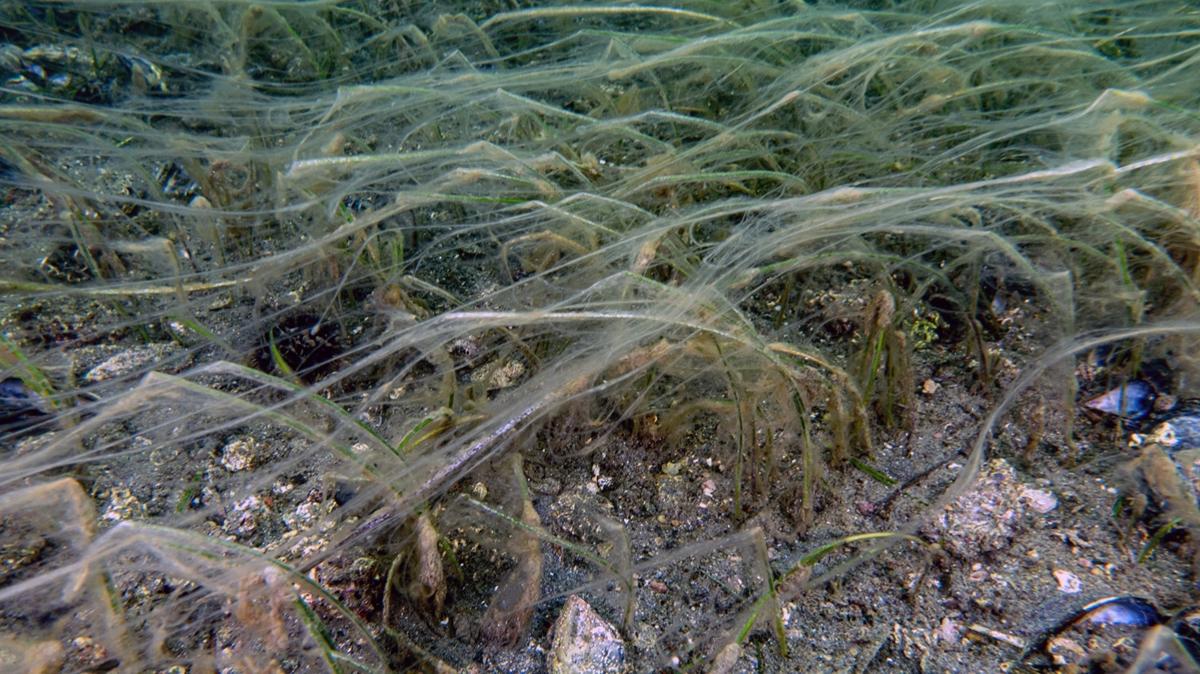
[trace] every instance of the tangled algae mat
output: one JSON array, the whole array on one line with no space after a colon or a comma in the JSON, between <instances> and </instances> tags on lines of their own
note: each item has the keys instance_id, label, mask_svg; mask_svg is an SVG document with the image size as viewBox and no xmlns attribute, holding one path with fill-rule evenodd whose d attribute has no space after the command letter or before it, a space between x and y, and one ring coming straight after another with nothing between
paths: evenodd
<instances>
[{"instance_id":1,"label":"tangled algae mat","mask_svg":"<svg viewBox=\"0 0 1200 674\"><path fill-rule=\"evenodd\" d=\"M1177 0L803 3L766 0L629 3L38 0L0 4L0 270L0 425L0 661L7 672L628 671L789 672L1196 671L1187 621L1167 617L1195 603L1195 492L1185 447L1127 440L1197 398L1197 299L1200 258L1200 7ZM1132 380L1150 395L1109 415L1081 403ZM1140 596L1141 622L1113 611L1068 625L1089 600ZM552 628L566 607L589 622Z\"/></svg>"}]
</instances>

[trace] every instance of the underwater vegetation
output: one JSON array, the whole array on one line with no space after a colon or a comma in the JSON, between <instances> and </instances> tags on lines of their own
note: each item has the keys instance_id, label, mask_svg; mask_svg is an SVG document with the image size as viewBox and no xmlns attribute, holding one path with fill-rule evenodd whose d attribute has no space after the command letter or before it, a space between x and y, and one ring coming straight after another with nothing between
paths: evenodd
<instances>
[{"instance_id":1,"label":"underwater vegetation","mask_svg":"<svg viewBox=\"0 0 1200 674\"><path fill-rule=\"evenodd\" d=\"M801 671L817 667L797 625L804 600L867 574L911 603L977 562L925 526L976 483L992 455L1037 467L1123 465L1127 485L1143 486L1130 545L1192 565L1200 511L1170 438L1196 445L1200 366L1200 10L1187 1L798 2L686 0L669 4L367 1L36 1L0 4L0 365L0 662L25 662L29 671L536 671L558 607L604 616L626 670ZM1178 592L1135 625L1153 631L1137 664L1187 660L1195 627ZM913 645L898 639L863 656L870 667L917 661ZM986 671L1019 654L957 654L966 670ZM1151 534L1164 514L1183 524L1164 546ZM1153 572L1130 561L1132 577L1149 587ZM1004 607L964 607L999 621Z\"/></svg>"}]
</instances>

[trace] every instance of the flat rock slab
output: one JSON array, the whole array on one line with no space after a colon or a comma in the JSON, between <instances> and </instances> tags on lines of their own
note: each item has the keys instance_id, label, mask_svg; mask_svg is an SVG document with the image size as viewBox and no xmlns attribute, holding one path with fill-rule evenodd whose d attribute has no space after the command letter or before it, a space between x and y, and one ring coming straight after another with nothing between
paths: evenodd
<instances>
[{"instance_id":1,"label":"flat rock slab","mask_svg":"<svg viewBox=\"0 0 1200 674\"><path fill-rule=\"evenodd\" d=\"M551 674L602 674L623 671L625 647L617 629L605 620L582 598L572 594L567 600L553 628L552 647L549 654L548 665Z\"/></svg>"}]
</instances>

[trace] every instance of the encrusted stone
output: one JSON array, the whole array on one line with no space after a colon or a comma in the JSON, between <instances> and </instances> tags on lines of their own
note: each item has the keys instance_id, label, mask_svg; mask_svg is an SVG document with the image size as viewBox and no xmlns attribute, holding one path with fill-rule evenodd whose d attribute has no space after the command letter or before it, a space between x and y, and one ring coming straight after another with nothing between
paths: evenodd
<instances>
[{"instance_id":1,"label":"encrusted stone","mask_svg":"<svg viewBox=\"0 0 1200 674\"><path fill-rule=\"evenodd\" d=\"M982 469L974 485L943 510L929 526L947 551L963 559L975 560L982 554L1007 549L1018 529L1026 507L1023 499L1024 487L1016 478L1012 467L1002 459L996 459L987 463Z\"/></svg>"}]
</instances>

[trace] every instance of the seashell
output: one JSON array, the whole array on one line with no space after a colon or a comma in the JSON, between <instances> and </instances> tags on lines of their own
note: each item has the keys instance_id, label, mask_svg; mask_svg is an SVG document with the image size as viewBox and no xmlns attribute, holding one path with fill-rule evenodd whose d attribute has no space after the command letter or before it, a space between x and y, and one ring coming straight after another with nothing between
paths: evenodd
<instances>
[{"instance_id":1,"label":"seashell","mask_svg":"<svg viewBox=\"0 0 1200 674\"><path fill-rule=\"evenodd\" d=\"M1084 403L1085 407L1106 413L1134 419L1144 418L1151 410L1155 395L1153 387L1149 383L1139 380L1134 380L1104 393Z\"/></svg>"},{"instance_id":2,"label":"seashell","mask_svg":"<svg viewBox=\"0 0 1200 674\"><path fill-rule=\"evenodd\" d=\"M1147 628L1162 624L1168 619L1147 599L1130 595L1112 595L1084 602L1074 601L1062 606L1054 606L1049 619L1032 637L1022 657L1022 661L1048 648L1053 641L1075 626L1082 625Z\"/></svg>"},{"instance_id":3,"label":"seashell","mask_svg":"<svg viewBox=\"0 0 1200 674\"><path fill-rule=\"evenodd\" d=\"M10 377L0 382L0 436L12 434L19 435L36 428L50 416L41 397L30 389L20 378ZM50 426L45 426L42 430L50 430Z\"/></svg>"},{"instance_id":4,"label":"seashell","mask_svg":"<svg viewBox=\"0 0 1200 674\"><path fill-rule=\"evenodd\" d=\"M1130 436L1130 446L1137 447L1152 443L1157 444L1172 454L1183 450L1200 449L1200 402L1193 400L1179 404L1167 414L1157 418L1148 431L1144 433L1135 433Z\"/></svg>"},{"instance_id":5,"label":"seashell","mask_svg":"<svg viewBox=\"0 0 1200 674\"><path fill-rule=\"evenodd\" d=\"M1085 622L1101 625L1117 625L1141 627L1147 627L1162 623L1163 619L1156 608L1148 600L1134 596L1123 595L1108 597L1091 602L1083 607L1074 623Z\"/></svg>"}]
</instances>

